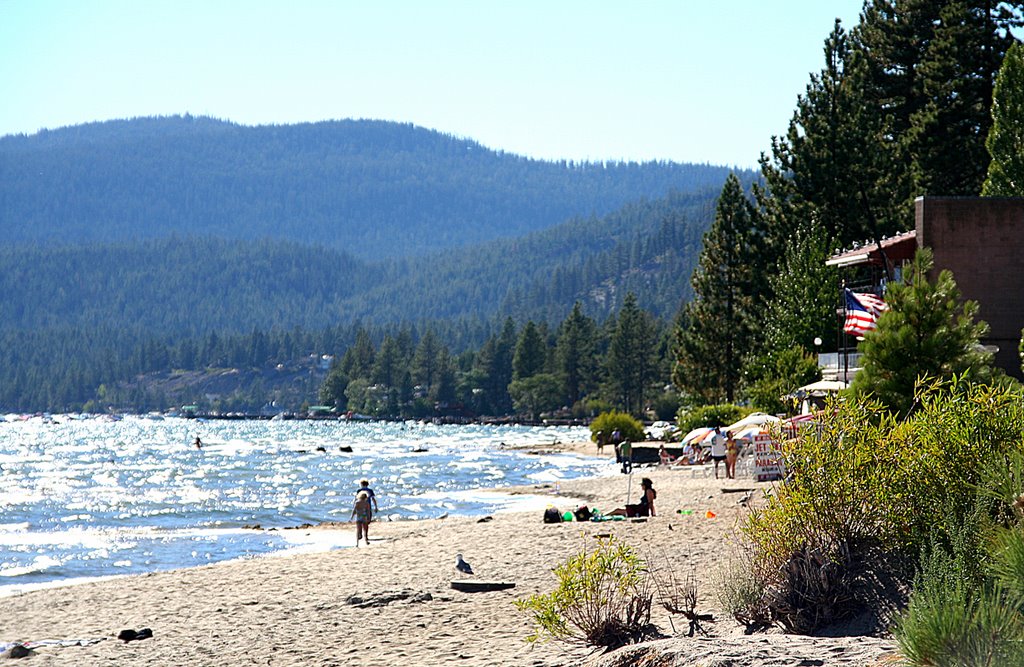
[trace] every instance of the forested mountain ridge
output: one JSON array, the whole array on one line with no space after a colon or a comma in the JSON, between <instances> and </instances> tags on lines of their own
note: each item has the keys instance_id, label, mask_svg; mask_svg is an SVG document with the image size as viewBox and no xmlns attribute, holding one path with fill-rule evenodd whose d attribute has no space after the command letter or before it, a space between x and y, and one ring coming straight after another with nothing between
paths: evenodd
<instances>
[{"instance_id":1,"label":"forested mountain ridge","mask_svg":"<svg viewBox=\"0 0 1024 667\"><path fill-rule=\"evenodd\" d=\"M99 404L139 410L168 407L170 400L191 402L232 378L237 385L231 405L253 409L271 398L293 408L311 399L309 355L343 354L364 327L376 341L403 329L413 340L429 329L455 354L478 346L513 318L557 325L578 302L600 322L614 316L629 291L649 310L667 321L689 293L689 278L707 224L713 193L691 194L675 193L661 200L637 202L603 218L575 219L541 232L425 257L366 262L336 249L267 239L253 241L187 236L114 243L0 245L0 410L64 410Z\"/></svg>"},{"instance_id":2,"label":"forested mountain ridge","mask_svg":"<svg viewBox=\"0 0 1024 667\"><path fill-rule=\"evenodd\" d=\"M479 144L410 125L379 121L349 120L292 125L251 127L189 115L104 122L0 138L0 223L6 244L25 242L111 242L194 235L239 239L278 239L336 247L363 259L410 256L502 238L511 238L548 228L576 216L603 216L632 201L663 198L670 190L692 192L719 188L729 170L725 167L668 163L575 163L538 161L488 149Z\"/></svg>"},{"instance_id":3,"label":"forested mountain ridge","mask_svg":"<svg viewBox=\"0 0 1024 667\"><path fill-rule=\"evenodd\" d=\"M626 292L634 291L645 308L669 318L688 294L688 281L708 219L711 194L675 194L665 199L633 204L603 218L579 219L513 240L498 240L454 252L369 263L336 249L275 240L233 241L209 237L177 237L105 244L23 244L0 247L0 290L3 315L0 330L26 331L69 327L122 330L167 339L218 332L224 334L297 327L313 329L362 321L380 326L448 320L496 322L508 316L552 322L562 319L577 301L602 320L616 310Z\"/></svg>"}]
</instances>

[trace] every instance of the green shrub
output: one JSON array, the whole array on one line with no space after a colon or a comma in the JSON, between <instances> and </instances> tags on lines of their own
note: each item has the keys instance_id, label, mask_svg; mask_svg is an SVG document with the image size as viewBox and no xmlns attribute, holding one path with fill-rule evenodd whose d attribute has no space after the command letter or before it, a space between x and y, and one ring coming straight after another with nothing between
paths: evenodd
<instances>
[{"instance_id":1,"label":"green shrub","mask_svg":"<svg viewBox=\"0 0 1024 667\"><path fill-rule=\"evenodd\" d=\"M645 440L644 428L641 422L629 414L613 410L599 415L590 425L592 441L597 442L597 432L602 432L609 437L615 430L619 430L623 440L634 442L640 442Z\"/></svg>"},{"instance_id":2,"label":"green shrub","mask_svg":"<svg viewBox=\"0 0 1024 667\"><path fill-rule=\"evenodd\" d=\"M909 418L899 419L876 402L856 397L830 406L835 413L824 421L819 429L782 446L788 481L777 488L761 511L752 513L744 529L753 546L759 572L776 574L763 584L776 596L765 601L776 621L785 616L787 600L799 598L804 608L793 617L806 633L805 619L815 617L814 605L839 617L863 604L865 591L852 591L852 579L870 579L894 563L914 558L927 544L953 545L966 539L976 544L981 537L965 537L961 518L979 510L982 518L1005 523L1007 501L994 498L978 499L987 467L1008 471L1010 458L1024 447L1024 408L1019 390L971 384L956 379L920 387L915 399L917 407ZM819 590L803 578L823 577L817 571L829 573L831 583ZM870 570L850 573L851 566ZM1010 494L1011 483L1001 493Z\"/></svg>"},{"instance_id":3,"label":"green shrub","mask_svg":"<svg viewBox=\"0 0 1024 667\"><path fill-rule=\"evenodd\" d=\"M751 629L771 624L764 605L765 589L765 578L756 572L756 564L747 552L739 556L727 559L715 573L714 586L717 603L739 622Z\"/></svg>"},{"instance_id":4,"label":"green shrub","mask_svg":"<svg viewBox=\"0 0 1024 667\"><path fill-rule=\"evenodd\" d=\"M1024 454L1011 453L1009 465L989 465L983 484L978 487L978 501L974 514L963 518L960 529L947 540L934 539L925 551L908 608L894 628L894 635L908 664L920 667L963 665L968 666L1024 664L1024 537L1020 497L1005 491L1021 488ZM995 513L991 511L993 499L996 503Z\"/></svg>"},{"instance_id":5,"label":"green shrub","mask_svg":"<svg viewBox=\"0 0 1024 667\"><path fill-rule=\"evenodd\" d=\"M680 431L687 433L696 428L704 427L725 426L733 423L750 414L753 410L749 408L745 408L732 404L709 405L691 409L684 407L679 409L676 418Z\"/></svg>"},{"instance_id":6,"label":"green shrub","mask_svg":"<svg viewBox=\"0 0 1024 667\"><path fill-rule=\"evenodd\" d=\"M532 615L536 630L527 641L555 639L597 647L614 648L649 638L656 633L649 620L653 596L645 563L630 546L612 539L601 541L595 552L582 551L554 570L559 585L553 592L515 601L517 608Z\"/></svg>"}]
</instances>

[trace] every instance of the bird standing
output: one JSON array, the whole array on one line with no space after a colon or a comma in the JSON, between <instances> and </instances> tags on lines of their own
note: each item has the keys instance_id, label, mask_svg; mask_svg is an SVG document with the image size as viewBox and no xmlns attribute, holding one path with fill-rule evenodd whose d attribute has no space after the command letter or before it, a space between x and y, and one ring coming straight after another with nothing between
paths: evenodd
<instances>
[{"instance_id":1,"label":"bird standing","mask_svg":"<svg viewBox=\"0 0 1024 667\"><path fill-rule=\"evenodd\" d=\"M473 571L469 563L464 560L462 554L458 553L456 556L456 562L455 566L457 570L466 574L472 575Z\"/></svg>"}]
</instances>

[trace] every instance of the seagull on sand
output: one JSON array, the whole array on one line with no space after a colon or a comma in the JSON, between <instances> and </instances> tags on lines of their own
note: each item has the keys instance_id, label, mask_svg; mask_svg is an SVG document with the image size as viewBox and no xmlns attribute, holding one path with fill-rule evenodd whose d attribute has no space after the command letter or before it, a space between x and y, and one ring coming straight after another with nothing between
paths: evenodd
<instances>
[{"instance_id":1,"label":"seagull on sand","mask_svg":"<svg viewBox=\"0 0 1024 667\"><path fill-rule=\"evenodd\" d=\"M458 553L456 556L456 562L455 566L457 570L466 574L472 575L473 571L469 563L464 560L462 554Z\"/></svg>"}]
</instances>

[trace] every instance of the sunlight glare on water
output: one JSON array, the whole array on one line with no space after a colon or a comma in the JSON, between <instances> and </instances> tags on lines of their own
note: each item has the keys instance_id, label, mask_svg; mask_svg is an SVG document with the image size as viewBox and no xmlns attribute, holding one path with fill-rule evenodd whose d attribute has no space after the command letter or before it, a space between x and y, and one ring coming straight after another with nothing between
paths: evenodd
<instances>
[{"instance_id":1,"label":"sunlight glare on water","mask_svg":"<svg viewBox=\"0 0 1024 667\"><path fill-rule=\"evenodd\" d=\"M377 492L381 520L423 519L448 514L482 515L509 507L511 499L484 492L495 487L543 483L608 472L608 462L566 454L538 455L501 447L586 440L590 432L581 428L320 421L212 421L127 417L119 421L58 415L54 420L8 418L0 423L0 595L43 583L170 569L279 552L330 548L350 543L349 531L297 531L284 529L307 523L348 520L359 479L367 477ZM202 439L202 449L193 446L196 435ZM246 529L257 524L266 530Z\"/></svg>"}]
</instances>

